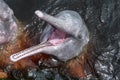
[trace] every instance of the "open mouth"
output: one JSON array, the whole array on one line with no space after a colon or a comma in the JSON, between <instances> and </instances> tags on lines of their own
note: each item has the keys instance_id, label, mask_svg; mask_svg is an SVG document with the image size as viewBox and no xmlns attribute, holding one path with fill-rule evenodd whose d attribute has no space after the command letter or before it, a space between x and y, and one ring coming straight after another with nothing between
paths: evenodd
<instances>
[{"instance_id":1,"label":"open mouth","mask_svg":"<svg viewBox=\"0 0 120 80\"><path fill-rule=\"evenodd\" d=\"M67 34L57 29L55 29L50 36L48 40L48 42L52 44L52 45L56 45L62 43L63 43L67 36Z\"/></svg>"},{"instance_id":2,"label":"open mouth","mask_svg":"<svg viewBox=\"0 0 120 80\"><path fill-rule=\"evenodd\" d=\"M44 43L42 43L38 45L34 46L24 50L10 56L10 59L14 62L15 62L26 57L31 56L37 53L41 52L40 49L41 48L45 47L48 46L46 47L51 46L55 46L61 44L66 40L67 36L67 34L57 29L54 29L54 30L49 37L45 37L49 39Z\"/></svg>"},{"instance_id":3,"label":"open mouth","mask_svg":"<svg viewBox=\"0 0 120 80\"><path fill-rule=\"evenodd\" d=\"M47 33L44 34L44 31L43 34L44 36L41 38L43 39L40 44L29 48L19 52L10 56L11 61L15 62L26 57L33 55L40 52L39 49L47 46L55 46L61 44L67 39L68 36L69 35L64 32L56 28L52 27L50 31L52 32L50 33L45 34ZM43 40L46 39L48 40Z\"/></svg>"},{"instance_id":4,"label":"open mouth","mask_svg":"<svg viewBox=\"0 0 120 80\"><path fill-rule=\"evenodd\" d=\"M32 47L26 49L14 54L10 56L11 61L15 62L26 57L28 57L34 55L38 53L45 53L49 55L51 55L57 57L57 59L64 61L66 61L74 57L78 56L80 52L82 52L84 46L88 43L89 39L89 35L88 30L85 25L80 16L77 12L68 10L67 10L60 13L54 17L45 13L44 13L40 11L36 11L35 14L41 19L49 23L49 24L43 31L41 38L41 43Z\"/></svg>"}]
</instances>

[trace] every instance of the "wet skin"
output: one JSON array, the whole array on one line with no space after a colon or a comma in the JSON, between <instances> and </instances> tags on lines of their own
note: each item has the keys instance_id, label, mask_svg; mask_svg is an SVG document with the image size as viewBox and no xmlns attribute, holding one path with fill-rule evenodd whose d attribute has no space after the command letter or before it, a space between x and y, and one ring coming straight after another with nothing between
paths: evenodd
<instances>
[{"instance_id":1,"label":"wet skin","mask_svg":"<svg viewBox=\"0 0 120 80\"><path fill-rule=\"evenodd\" d=\"M53 56L62 61L66 61L75 57L79 55L82 51L85 45L87 45L89 40L89 33L87 28L84 22L81 17L77 12L69 10L65 10L61 12L54 16L49 15L38 10L35 13L39 18L47 22L48 24L44 30L40 38L41 42L41 43L37 45L26 49L14 54L10 56L11 61L15 62L21 59L40 53L45 53L49 55Z\"/></svg>"},{"instance_id":2,"label":"wet skin","mask_svg":"<svg viewBox=\"0 0 120 80\"><path fill-rule=\"evenodd\" d=\"M13 12L4 1L0 0L0 45L4 44L5 43L9 42L13 40L15 40L17 31L17 26L15 18Z\"/></svg>"}]
</instances>

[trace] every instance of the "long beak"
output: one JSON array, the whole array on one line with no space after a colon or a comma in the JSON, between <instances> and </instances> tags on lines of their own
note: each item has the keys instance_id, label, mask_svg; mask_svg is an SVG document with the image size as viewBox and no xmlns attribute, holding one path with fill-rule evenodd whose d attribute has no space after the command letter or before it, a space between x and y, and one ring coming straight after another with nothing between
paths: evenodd
<instances>
[{"instance_id":1,"label":"long beak","mask_svg":"<svg viewBox=\"0 0 120 80\"><path fill-rule=\"evenodd\" d=\"M11 61L14 62L15 62L22 59L36 54L41 52L42 51L41 47L42 48L46 46L49 46L49 44L45 43L44 44L40 44L26 49L19 52L11 55L10 58Z\"/></svg>"},{"instance_id":2,"label":"long beak","mask_svg":"<svg viewBox=\"0 0 120 80\"><path fill-rule=\"evenodd\" d=\"M36 13L35 14L41 19L47 22L52 25L56 28L62 31L66 32L66 29L64 20L58 18L50 15L46 13L41 12L43 11L38 10L34 12Z\"/></svg>"}]
</instances>

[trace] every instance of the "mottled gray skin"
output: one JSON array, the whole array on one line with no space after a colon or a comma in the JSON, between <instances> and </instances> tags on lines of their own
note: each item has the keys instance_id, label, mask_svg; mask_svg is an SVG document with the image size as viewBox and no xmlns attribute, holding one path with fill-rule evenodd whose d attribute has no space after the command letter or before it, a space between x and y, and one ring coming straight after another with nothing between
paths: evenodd
<instances>
[{"instance_id":1,"label":"mottled gray skin","mask_svg":"<svg viewBox=\"0 0 120 80\"><path fill-rule=\"evenodd\" d=\"M15 21L13 12L6 3L2 0L0 0L0 45L11 41L15 39L16 31L17 33L17 28L16 21Z\"/></svg>"},{"instance_id":2,"label":"mottled gray skin","mask_svg":"<svg viewBox=\"0 0 120 80\"><path fill-rule=\"evenodd\" d=\"M15 54L11 55L10 59L14 62L15 62L23 58L39 53L44 53L54 56L58 59L62 61L66 61L73 58L77 56L82 52L83 48L87 43L88 45L89 37L89 33L87 28L84 22L81 17L77 12L69 10L64 10L66 11L63 11L59 13L54 17L40 11L42 15L43 16L39 16L38 13L36 13L40 18L41 19L49 23L48 25L43 32L43 35L41 37L41 41L42 41L39 45L35 46L32 47L22 51ZM58 45L48 46L47 42L48 38L48 37L53 30L55 28L56 28L64 32L70 36L66 38L64 42Z\"/></svg>"}]
</instances>

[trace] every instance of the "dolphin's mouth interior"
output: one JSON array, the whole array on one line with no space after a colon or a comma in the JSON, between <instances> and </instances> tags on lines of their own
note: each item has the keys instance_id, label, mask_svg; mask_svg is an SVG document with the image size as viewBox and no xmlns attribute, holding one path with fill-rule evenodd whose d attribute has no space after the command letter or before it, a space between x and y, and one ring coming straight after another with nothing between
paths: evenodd
<instances>
[{"instance_id":1,"label":"dolphin's mouth interior","mask_svg":"<svg viewBox=\"0 0 120 80\"><path fill-rule=\"evenodd\" d=\"M67 34L57 29L54 29L54 30L51 34L48 39L48 42L53 45L55 45L65 42L63 41L67 38Z\"/></svg>"}]
</instances>

